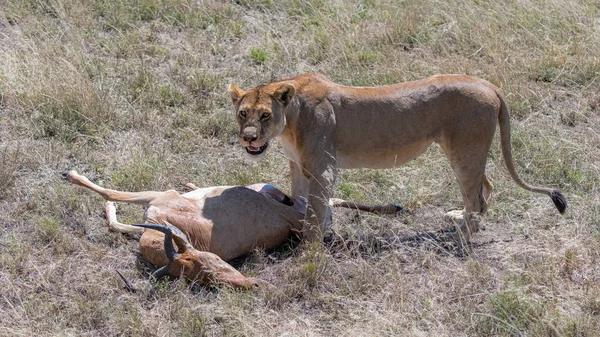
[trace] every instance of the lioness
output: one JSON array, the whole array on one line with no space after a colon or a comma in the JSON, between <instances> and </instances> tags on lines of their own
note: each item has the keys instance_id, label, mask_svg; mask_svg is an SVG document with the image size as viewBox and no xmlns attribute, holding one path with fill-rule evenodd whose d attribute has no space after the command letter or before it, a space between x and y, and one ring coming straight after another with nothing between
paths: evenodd
<instances>
[{"instance_id":1,"label":"lioness","mask_svg":"<svg viewBox=\"0 0 600 337\"><path fill-rule=\"evenodd\" d=\"M279 137L290 164L292 184L292 195L307 197L309 205L305 218L304 238L308 240L320 240L326 225L327 201L331 198L337 168L388 168L403 164L420 155L434 142L440 145L457 177L465 205L459 230L451 236L468 240L478 227L477 214L485 213L492 186L485 175L486 158L495 132L497 120L500 127L502 153L509 172L517 184L528 191L549 195L560 213L564 213L568 203L561 192L555 189L532 186L522 181L516 173L511 153L509 112L498 88L483 79L461 75L440 75L421 80L378 87L349 87L336 84L319 74L309 73L253 88L245 92L231 83L229 90L235 109L239 126L239 141L251 157L260 158L268 148L270 139Z\"/></svg>"}]
</instances>

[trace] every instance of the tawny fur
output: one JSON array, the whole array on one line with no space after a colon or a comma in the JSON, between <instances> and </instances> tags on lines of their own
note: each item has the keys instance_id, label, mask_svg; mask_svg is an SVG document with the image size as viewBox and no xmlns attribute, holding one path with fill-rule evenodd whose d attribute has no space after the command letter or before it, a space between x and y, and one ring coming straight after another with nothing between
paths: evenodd
<instances>
[{"instance_id":1,"label":"tawny fur","mask_svg":"<svg viewBox=\"0 0 600 337\"><path fill-rule=\"evenodd\" d=\"M101 188L73 170L66 173L66 179L70 182L90 189L98 193L107 200L106 210L110 229L119 232L143 234L140 238L140 252L150 262L158 266L166 266L169 262L164 250L164 234L158 232L120 223L116 220L113 202L122 202L138 204L146 207L143 222L152 224L171 225L177 228L187 236L192 247L167 269L172 276L183 276L201 283L223 283L238 287L245 287L257 284L256 280L245 277L225 262L248 253L257 248L268 249L282 244L296 231L300 231L302 215L291 207L276 201L248 188L240 186L226 186L196 189L181 195L175 191L157 192L152 191L140 192L124 192Z\"/></svg>"},{"instance_id":2,"label":"tawny fur","mask_svg":"<svg viewBox=\"0 0 600 337\"><path fill-rule=\"evenodd\" d=\"M167 266L168 273L174 276L182 276L203 284L221 283L239 287L248 287L258 284L258 280L245 277L231 266L224 262L249 253L255 249L268 249L281 245L290 237L301 231L306 206L304 201L285 194L273 186L264 184L258 184L247 187L237 186L224 186L199 188L192 184L186 184L186 188L190 191L181 195L175 191L158 192L154 191L136 192L123 192L102 188L74 171L64 173L65 178L71 183L85 187L99 193L107 202L105 207L109 229L117 232L141 235L139 242L140 253L151 263L160 267ZM121 223L117 220L114 202L122 202L138 204L146 207L143 222L147 224L155 224L174 227L180 231L187 241L176 235L173 237L180 254L171 262L165 253L165 235L158 231ZM402 208L393 204L371 206L354 203L339 199L332 199L331 204L336 207L343 207L383 214L394 214Z\"/></svg>"},{"instance_id":3,"label":"tawny fur","mask_svg":"<svg viewBox=\"0 0 600 337\"><path fill-rule=\"evenodd\" d=\"M320 240L327 224L327 200L331 198L338 168L388 168L401 165L419 156L434 142L440 145L457 177L465 205L465 219L455 236L468 240L472 232L477 230L477 214L485 213L492 186L485 175L485 165L497 124L499 124L502 153L511 176L518 185L530 191L549 195L560 212L564 212L567 205L565 197L557 190L529 185L521 180L515 170L511 152L509 115L503 96L497 87L482 79L460 75L440 75L421 80L379 87L349 87L336 84L319 74L305 74L256 87L245 91L231 84L229 89L240 128L239 135L240 143L251 156L262 156L272 138L279 137L290 162L292 194L307 197L309 202L304 237L310 240Z\"/></svg>"}]
</instances>

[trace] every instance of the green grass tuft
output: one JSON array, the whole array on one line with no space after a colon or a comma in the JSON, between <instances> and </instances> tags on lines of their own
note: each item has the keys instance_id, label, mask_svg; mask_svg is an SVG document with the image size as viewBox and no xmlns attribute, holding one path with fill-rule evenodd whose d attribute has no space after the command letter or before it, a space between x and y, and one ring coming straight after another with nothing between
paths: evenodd
<instances>
[{"instance_id":1,"label":"green grass tuft","mask_svg":"<svg viewBox=\"0 0 600 337\"><path fill-rule=\"evenodd\" d=\"M259 47L253 47L249 49L249 54L252 60L258 64L264 64L268 58L268 52L263 49Z\"/></svg>"}]
</instances>

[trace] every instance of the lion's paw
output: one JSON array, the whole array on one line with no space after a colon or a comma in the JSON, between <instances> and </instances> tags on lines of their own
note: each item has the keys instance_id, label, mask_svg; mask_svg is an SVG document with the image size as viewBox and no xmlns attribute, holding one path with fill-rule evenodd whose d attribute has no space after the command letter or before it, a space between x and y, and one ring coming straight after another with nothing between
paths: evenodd
<instances>
[{"instance_id":1,"label":"lion's paw","mask_svg":"<svg viewBox=\"0 0 600 337\"><path fill-rule=\"evenodd\" d=\"M464 222L464 218L465 210L463 209L461 210L453 210L446 213L443 217L444 221L455 224L460 224Z\"/></svg>"}]
</instances>

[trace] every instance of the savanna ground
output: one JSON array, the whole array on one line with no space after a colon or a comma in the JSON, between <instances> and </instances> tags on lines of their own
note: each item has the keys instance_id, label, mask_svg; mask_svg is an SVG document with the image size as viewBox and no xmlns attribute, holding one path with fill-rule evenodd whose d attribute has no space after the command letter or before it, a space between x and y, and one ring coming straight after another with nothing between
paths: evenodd
<instances>
[{"instance_id":1,"label":"savanna ground","mask_svg":"<svg viewBox=\"0 0 600 337\"><path fill-rule=\"evenodd\" d=\"M46 0L0 1L0 335L229 335L277 335L596 336L600 335L600 6L596 0L436 1L342 0L326 1ZM336 196L364 202L397 202L408 210L396 217L366 215L346 210L336 211L333 229L324 245L305 247L290 245L274 252L256 251L236 264L245 274L267 280L273 287L248 292L202 288L180 280L165 280L151 286L147 281L152 268L138 256L136 238L108 232L103 217L103 201L98 195L60 180L60 172L71 167L103 186L126 190L167 190L191 181L199 186L269 182L289 191L287 160L276 146L261 163L247 163L236 139L236 125L225 86L232 81L244 88L310 71L321 72L336 82L349 85L378 85L413 80L440 73L464 73L485 78L503 89L512 112L513 148L519 173L526 181L562 189L571 204L565 216L559 216L548 198L526 192L509 179L496 141L489 156L488 173L496 186L482 230L475 235L470 251L450 251L431 242L400 241L404 237L450 226L441 219L446 211L463 207L455 179L438 146L408 165L391 170L344 170L335 191ZM120 206L117 214L126 224L142 221L140 207ZM140 289L134 293L126 291L116 269Z\"/></svg>"}]
</instances>

